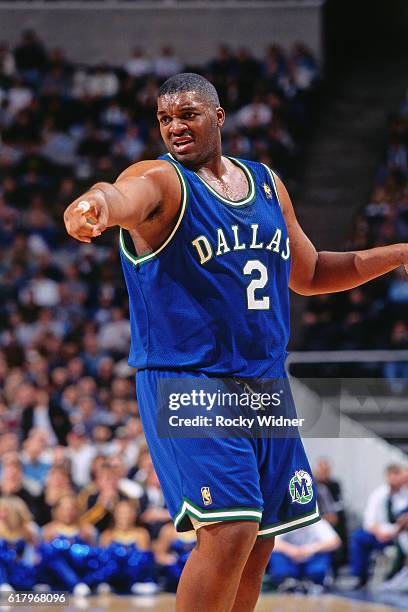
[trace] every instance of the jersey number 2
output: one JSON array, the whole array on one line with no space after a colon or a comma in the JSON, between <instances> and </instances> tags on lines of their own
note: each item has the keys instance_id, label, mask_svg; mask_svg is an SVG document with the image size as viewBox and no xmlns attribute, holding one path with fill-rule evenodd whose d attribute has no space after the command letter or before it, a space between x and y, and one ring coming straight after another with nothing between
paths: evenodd
<instances>
[{"instance_id":1,"label":"jersey number 2","mask_svg":"<svg viewBox=\"0 0 408 612\"><path fill-rule=\"evenodd\" d=\"M248 260L243 269L243 273L246 275L252 275L254 272L260 275L252 279L247 288L247 299L248 309L263 310L269 309L270 303L270 298L267 296L255 298L255 293L257 290L262 289L266 286L268 279L268 271L266 266L258 260Z\"/></svg>"}]
</instances>

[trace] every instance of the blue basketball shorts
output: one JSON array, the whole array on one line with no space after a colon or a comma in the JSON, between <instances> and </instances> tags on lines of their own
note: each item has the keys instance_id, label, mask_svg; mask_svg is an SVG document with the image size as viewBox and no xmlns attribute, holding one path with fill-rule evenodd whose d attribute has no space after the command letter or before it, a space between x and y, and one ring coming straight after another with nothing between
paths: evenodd
<instances>
[{"instance_id":1,"label":"blue basketball shorts","mask_svg":"<svg viewBox=\"0 0 408 612\"><path fill-rule=\"evenodd\" d=\"M202 373L154 370L138 370L136 381L140 415L151 456L171 515L177 530L181 532L193 529L191 519L201 522L254 521L259 523L259 537L270 537L314 523L320 519L315 488L311 471L300 436L269 436L263 428L253 435L245 424L233 430L216 428L216 416L221 394L213 394L211 407L198 405L192 410L192 386L201 389L214 381ZM217 379L218 390L242 391L242 382L235 379ZM287 378L284 398L286 413L296 414ZM188 427L178 427L182 414L192 417L184 421ZM187 425L194 422L200 423L195 429ZM196 390L196 404L202 399ZM250 409L250 416L259 414Z\"/></svg>"}]
</instances>

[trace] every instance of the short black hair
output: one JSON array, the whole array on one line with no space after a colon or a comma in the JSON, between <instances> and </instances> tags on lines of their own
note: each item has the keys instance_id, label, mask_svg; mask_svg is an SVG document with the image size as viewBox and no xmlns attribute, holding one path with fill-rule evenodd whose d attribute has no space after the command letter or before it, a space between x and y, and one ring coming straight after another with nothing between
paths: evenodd
<instances>
[{"instance_id":1,"label":"short black hair","mask_svg":"<svg viewBox=\"0 0 408 612\"><path fill-rule=\"evenodd\" d=\"M390 464L386 466L385 471L388 474L393 473L397 473L401 472L401 465L397 464Z\"/></svg>"},{"instance_id":2,"label":"short black hair","mask_svg":"<svg viewBox=\"0 0 408 612\"><path fill-rule=\"evenodd\" d=\"M207 101L217 107L220 105L218 94L213 84L208 81L205 77L195 73L181 73L173 76L166 80L161 86L158 93L158 98L168 94L173 94L184 91L193 91L198 93Z\"/></svg>"}]
</instances>

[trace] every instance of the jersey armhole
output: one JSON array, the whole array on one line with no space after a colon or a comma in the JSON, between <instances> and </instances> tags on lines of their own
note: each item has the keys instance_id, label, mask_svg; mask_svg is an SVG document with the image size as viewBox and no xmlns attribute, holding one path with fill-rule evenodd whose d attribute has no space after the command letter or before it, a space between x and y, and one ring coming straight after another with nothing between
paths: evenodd
<instances>
[{"instance_id":1,"label":"jersey armhole","mask_svg":"<svg viewBox=\"0 0 408 612\"><path fill-rule=\"evenodd\" d=\"M164 242L152 252L139 256L130 252L130 251L126 244L126 230L120 226L119 239L119 243L120 249L123 254L132 264L137 265L145 263L159 255L164 248L167 247L175 235L185 215L188 199L188 185L180 169L173 163L169 160L164 160L171 164L174 168L177 174L181 187L181 194L180 211L176 222L171 232Z\"/></svg>"},{"instance_id":2,"label":"jersey armhole","mask_svg":"<svg viewBox=\"0 0 408 612\"><path fill-rule=\"evenodd\" d=\"M266 164L262 163L262 165L266 170L271 179L271 180L274 190L279 206L282 211L282 206L280 200L278 191L276 183L274 174L273 172Z\"/></svg>"}]
</instances>

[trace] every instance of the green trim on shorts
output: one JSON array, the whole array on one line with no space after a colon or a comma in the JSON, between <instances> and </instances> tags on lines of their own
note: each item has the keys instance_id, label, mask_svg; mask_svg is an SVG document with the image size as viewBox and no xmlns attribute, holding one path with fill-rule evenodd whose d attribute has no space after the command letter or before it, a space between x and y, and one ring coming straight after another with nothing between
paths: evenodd
<instances>
[{"instance_id":1,"label":"green trim on shorts","mask_svg":"<svg viewBox=\"0 0 408 612\"><path fill-rule=\"evenodd\" d=\"M191 523L189 519L186 525L186 518L192 517L201 522L210 522L217 521L221 522L230 521L243 520L261 522L262 516L262 510L258 508L250 508L240 507L211 510L205 510L192 502L187 498L183 498L183 502L179 511L174 518L174 525L178 531L186 531L192 528L187 526Z\"/></svg>"},{"instance_id":2,"label":"green trim on shorts","mask_svg":"<svg viewBox=\"0 0 408 612\"><path fill-rule=\"evenodd\" d=\"M272 537L298 529L312 524L318 522L321 518L317 504L315 510L288 521L285 521L271 525L261 526L257 538L263 538Z\"/></svg>"}]
</instances>

